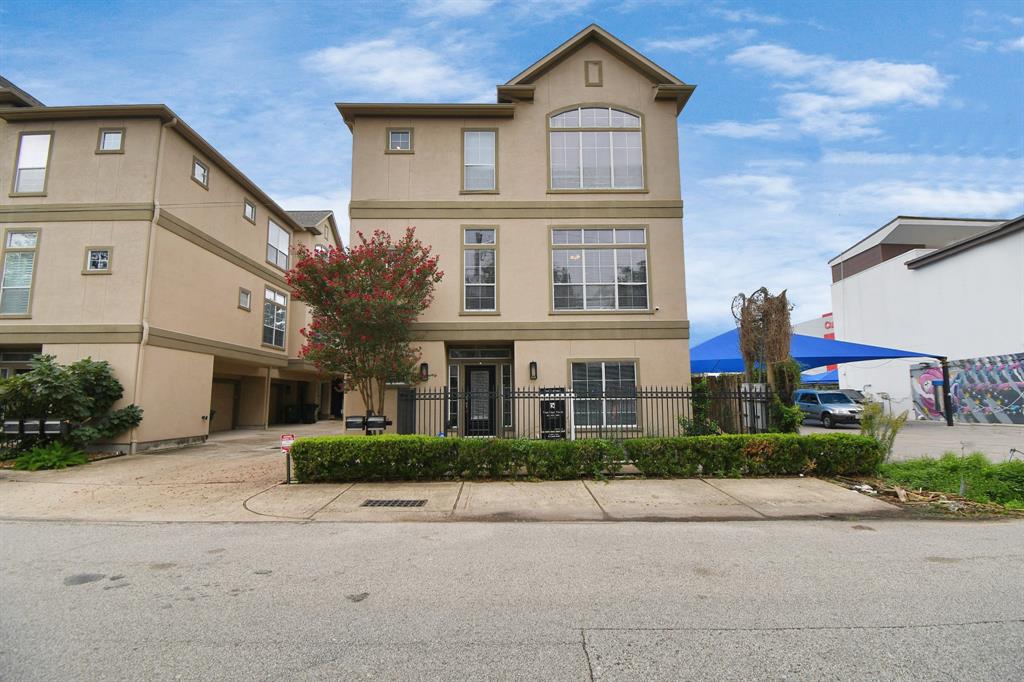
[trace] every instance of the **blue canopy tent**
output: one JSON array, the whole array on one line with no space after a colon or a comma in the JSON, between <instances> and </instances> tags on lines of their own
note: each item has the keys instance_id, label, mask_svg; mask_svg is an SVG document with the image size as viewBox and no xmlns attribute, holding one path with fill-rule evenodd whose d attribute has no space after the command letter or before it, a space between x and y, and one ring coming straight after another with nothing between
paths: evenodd
<instances>
[{"instance_id":1,"label":"blue canopy tent","mask_svg":"<svg viewBox=\"0 0 1024 682\"><path fill-rule=\"evenodd\" d=\"M804 368L813 368L840 363L900 358L929 357L939 359L943 370L943 389L945 405L950 405L948 368L947 357L928 353L889 348L794 334L791 337L791 357ZM691 373L739 373L745 370L744 362L739 348L739 329L733 329L691 348ZM946 421L948 426L953 426L952 411L946 409Z\"/></svg>"},{"instance_id":2,"label":"blue canopy tent","mask_svg":"<svg viewBox=\"0 0 1024 682\"><path fill-rule=\"evenodd\" d=\"M806 384L838 384L838 369L815 374L804 372L801 373L801 380Z\"/></svg>"},{"instance_id":3,"label":"blue canopy tent","mask_svg":"<svg viewBox=\"0 0 1024 682\"><path fill-rule=\"evenodd\" d=\"M933 354L903 350L794 334L791 338L791 357L805 369L849 362L898 358L928 357L942 358ZM691 372L695 374L702 373L737 373L746 370L739 347L739 331L734 329L691 348Z\"/></svg>"}]
</instances>

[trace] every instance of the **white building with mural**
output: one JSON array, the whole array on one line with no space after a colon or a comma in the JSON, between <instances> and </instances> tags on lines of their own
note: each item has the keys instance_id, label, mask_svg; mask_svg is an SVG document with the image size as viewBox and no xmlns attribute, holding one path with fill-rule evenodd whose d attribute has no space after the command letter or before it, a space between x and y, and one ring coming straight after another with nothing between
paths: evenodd
<instances>
[{"instance_id":1,"label":"white building with mural","mask_svg":"<svg viewBox=\"0 0 1024 682\"><path fill-rule=\"evenodd\" d=\"M956 421L1024 424L1024 215L1009 221L911 217L899 216L828 262L832 270L831 296L836 339L920 351L949 357L952 399ZM894 412L908 410L917 419L942 419L935 383L941 380L941 372L933 358L847 363L839 367L840 387L865 390L875 395L888 394Z\"/></svg>"}]
</instances>

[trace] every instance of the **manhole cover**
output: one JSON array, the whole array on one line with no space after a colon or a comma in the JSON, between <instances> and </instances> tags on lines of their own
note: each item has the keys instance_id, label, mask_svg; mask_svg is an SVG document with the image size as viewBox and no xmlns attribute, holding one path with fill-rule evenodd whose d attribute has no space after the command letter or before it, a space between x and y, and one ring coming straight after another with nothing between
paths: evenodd
<instances>
[{"instance_id":1,"label":"manhole cover","mask_svg":"<svg viewBox=\"0 0 1024 682\"><path fill-rule=\"evenodd\" d=\"M427 499L367 499L359 506L366 507L423 507L427 503Z\"/></svg>"}]
</instances>

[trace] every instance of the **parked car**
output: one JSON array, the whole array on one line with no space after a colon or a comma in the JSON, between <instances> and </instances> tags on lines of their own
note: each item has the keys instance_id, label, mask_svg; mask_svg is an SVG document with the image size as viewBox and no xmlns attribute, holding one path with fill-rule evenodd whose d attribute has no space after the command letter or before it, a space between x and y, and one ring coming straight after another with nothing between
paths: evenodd
<instances>
[{"instance_id":1,"label":"parked car","mask_svg":"<svg viewBox=\"0 0 1024 682\"><path fill-rule=\"evenodd\" d=\"M831 428L840 423L859 423L863 412L863 407L855 402L846 394L837 390L832 391L798 390L794 395L795 404L800 407L805 419L810 418L819 420L825 428Z\"/></svg>"},{"instance_id":2,"label":"parked car","mask_svg":"<svg viewBox=\"0 0 1024 682\"><path fill-rule=\"evenodd\" d=\"M862 405L866 403L867 399L863 392L856 389L838 389L838 392L842 393L849 397L854 402Z\"/></svg>"}]
</instances>

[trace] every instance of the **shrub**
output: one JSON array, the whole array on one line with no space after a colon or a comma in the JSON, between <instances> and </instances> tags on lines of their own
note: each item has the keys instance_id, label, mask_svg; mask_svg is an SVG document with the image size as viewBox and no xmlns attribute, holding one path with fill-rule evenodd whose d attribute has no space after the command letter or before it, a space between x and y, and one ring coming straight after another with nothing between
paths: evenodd
<instances>
[{"instance_id":1,"label":"shrub","mask_svg":"<svg viewBox=\"0 0 1024 682\"><path fill-rule=\"evenodd\" d=\"M49 444L35 447L16 459L13 465L15 469L33 471L44 469L60 469L85 464L89 461L84 453L68 445L54 442Z\"/></svg>"},{"instance_id":2,"label":"shrub","mask_svg":"<svg viewBox=\"0 0 1024 682\"><path fill-rule=\"evenodd\" d=\"M692 398L693 418L689 419L684 416L678 417L678 422L685 435L690 436L718 434L722 432L717 422L711 418L711 390L707 378L693 380L692 391Z\"/></svg>"},{"instance_id":3,"label":"shrub","mask_svg":"<svg viewBox=\"0 0 1024 682\"><path fill-rule=\"evenodd\" d=\"M886 481L907 488L959 494L961 479L966 485L966 498L983 503L994 502L1016 508L1024 506L1024 462L1016 461L993 464L981 453L974 453L966 457L961 457L953 453L947 453L939 459L923 458L885 464L879 470Z\"/></svg>"},{"instance_id":4,"label":"shrub","mask_svg":"<svg viewBox=\"0 0 1024 682\"><path fill-rule=\"evenodd\" d=\"M297 478L300 482L468 479L514 477L524 472L530 477L547 480L570 480L586 476L597 478L620 471L622 463L631 463L643 474L650 477L727 476L762 476L816 473L827 475L869 473L875 472L882 456L877 442L867 437L843 434L799 436L791 434L692 436L669 438L641 438L616 443L599 439L552 441L451 438L427 436L334 436L297 439L291 450Z\"/></svg>"},{"instance_id":5,"label":"shrub","mask_svg":"<svg viewBox=\"0 0 1024 682\"><path fill-rule=\"evenodd\" d=\"M886 414L881 403L872 401L865 404L861 420L860 431L862 435L871 437L878 441L882 449L883 461L887 461L891 455L896 436L907 420L909 412L905 411L898 415Z\"/></svg>"},{"instance_id":6,"label":"shrub","mask_svg":"<svg viewBox=\"0 0 1024 682\"><path fill-rule=\"evenodd\" d=\"M133 404L113 411L113 405L123 396L123 387L115 377L109 363L83 359L68 365L59 365L53 356L44 355L34 358L30 372L0 380L0 403L3 419L61 419L70 421L71 429L68 436L57 440L79 449L95 442L107 440L141 423L142 409ZM6 446L17 451L27 451L39 445L39 437L26 437Z\"/></svg>"}]
</instances>

